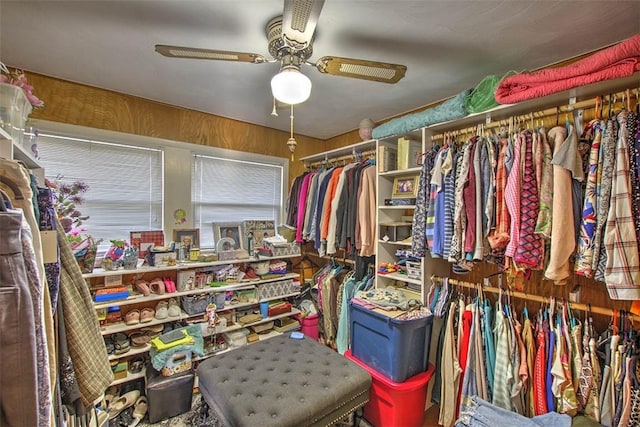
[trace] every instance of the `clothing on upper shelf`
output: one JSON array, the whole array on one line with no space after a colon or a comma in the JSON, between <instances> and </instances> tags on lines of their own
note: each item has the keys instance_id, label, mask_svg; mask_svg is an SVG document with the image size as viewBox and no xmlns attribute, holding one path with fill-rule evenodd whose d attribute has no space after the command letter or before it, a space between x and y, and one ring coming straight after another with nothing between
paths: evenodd
<instances>
[{"instance_id":1,"label":"clothing on upper shelf","mask_svg":"<svg viewBox=\"0 0 640 427\"><path fill-rule=\"evenodd\" d=\"M304 173L293 180L287 201L287 225L296 227L296 242L312 241L321 256L335 254L338 248L344 248L348 253L363 256L374 255L377 236L375 223L376 189L375 163L372 159L363 162L351 163L341 167L332 167Z\"/></svg>"},{"instance_id":2,"label":"clothing on upper shelf","mask_svg":"<svg viewBox=\"0 0 640 427\"><path fill-rule=\"evenodd\" d=\"M544 271L545 277L560 285L566 284L572 272L606 282L611 299L640 299L640 185L640 128L637 115L623 110L616 118L591 120L580 132L572 122L547 130L543 127L475 136L460 145L447 136L442 147L434 147L425 154L420 177L412 230L412 248L418 255L429 249L431 257L447 259L459 271L471 270L477 261L491 261L527 275L530 270Z\"/></svg>"}]
</instances>

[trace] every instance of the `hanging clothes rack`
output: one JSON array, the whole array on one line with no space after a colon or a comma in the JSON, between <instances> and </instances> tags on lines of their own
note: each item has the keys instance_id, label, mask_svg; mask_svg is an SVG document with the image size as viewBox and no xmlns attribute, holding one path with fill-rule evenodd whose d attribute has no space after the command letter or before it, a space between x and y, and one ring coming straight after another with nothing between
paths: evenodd
<instances>
[{"instance_id":1,"label":"hanging clothes rack","mask_svg":"<svg viewBox=\"0 0 640 427\"><path fill-rule=\"evenodd\" d=\"M631 99L635 98L636 105L640 99L640 88L632 88L617 92L604 95L581 101L521 114L516 114L507 119L495 120L485 124L468 126L457 130L435 134L430 137L432 141L443 139L447 136L454 136L476 134L491 129L498 128L503 126L507 127L511 120L517 125L527 125L536 126L534 122L545 118L554 117L559 121L561 114L568 115L576 110L593 108L603 110L610 110L614 105L619 104L627 109L631 109ZM486 117L479 113L478 120L482 120Z\"/></svg>"},{"instance_id":2,"label":"hanging clothes rack","mask_svg":"<svg viewBox=\"0 0 640 427\"><path fill-rule=\"evenodd\" d=\"M473 289L482 289L483 292L488 292L498 294L501 292L505 292L505 289L501 289L497 287L487 286L479 283L475 283L457 280L458 279L448 279L448 283L451 285ZM571 302L570 305L572 309L583 311L591 311L589 312L611 317L620 311L586 304ZM540 303L548 303L550 298L541 296L529 294L522 292L509 290L508 294L512 297ZM436 283L443 284L445 278L438 276L431 276L431 280ZM634 321L640 321L640 316L627 312L628 315L632 317Z\"/></svg>"},{"instance_id":3,"label":"hanging clothes rack","mask_svg":"<svg viewBox=\"0 0 640 427\"><path fill-rule=\"evenodd\" d=\"M376 153L376 150L368 150L361 152L355 153L334 157L328 157L322 160L315 161L315 162L306 163L305 166L306 169L315 169L319 167L326 166L330 164L334 164L341 161L356 161L359 154L362 158L371 157L375 157Z\"/></svg>"}]
</instances>

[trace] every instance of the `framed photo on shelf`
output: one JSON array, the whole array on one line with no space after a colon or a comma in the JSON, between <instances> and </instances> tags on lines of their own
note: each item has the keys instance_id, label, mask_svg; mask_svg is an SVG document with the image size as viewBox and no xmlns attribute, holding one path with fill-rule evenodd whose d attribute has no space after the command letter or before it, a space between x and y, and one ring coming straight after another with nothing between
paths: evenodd
<instances>
[{"instance_id":1,"label":"framed photo on shelf","mask_svg":"<svg viewBox=\"0 0 640 427\"><path fill-rule=\"evenodd\" d=\"M247 236L252 235L252 247L262 247L263 244L262 241L265 237L271 237L275 236L275 220L245 220L243 223L244 235Z\"/></svg>"},{"instance_id":2,"label":"framed photo on shelf","mask_svg":"<svg viewBox=\"0 0 640 427\"><path fill-rule=\"evenodd\" d=\"M184 248L199 248L200 241L199 236L199 229L195 228L178 228L173 230L173 240L178 243Z\"/></svg>"},{"instance_id":3,"label":"framed photo on shelf","mask_svg":"<svg viewBox=\"0 0 640 427\"><path fill-rule=\"evenodd\" d=\"M220 223L213 223L213 230L214 240L216 244L223 238L227 238L232 239L235 243L235 247L228 248L228 250L239 249L244 249L244 243L243 245L244 237L242 231L242 226L241 222L224 222Z\"/></svg>"},{"instance_id":4,"label":"framed photo on shelf","mask_svg":"<svg viewBox=\"0 0 640 427\"><path fill-rule=\"evenodd\" d=\"M419 175L412 175L414 176L409 176L395 177L393 185L392 198L395 199L412 198L416 198L418 189L418 183Z\"/></svg>"}]
</instances>

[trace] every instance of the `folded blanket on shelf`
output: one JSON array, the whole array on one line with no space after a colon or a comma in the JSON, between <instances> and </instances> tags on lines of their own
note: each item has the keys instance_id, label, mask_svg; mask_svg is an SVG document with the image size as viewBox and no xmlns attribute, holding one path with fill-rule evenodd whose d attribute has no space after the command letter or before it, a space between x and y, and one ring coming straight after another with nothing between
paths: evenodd
<instances>
[{"instance_id":1,"label":"folded blanket on shelf","mask_svg":"<svg viewBox=\"0 0 640 427\"><path fill-rule=\"evenodd\" d=\"M440 104L436 106L417 113L410 114L388 121L373 129L372 136L375 139L383 138L392 135L401 135L416 129L434 124L461 118L469 114L465 108L465 99L471 94L471 89L464 91Z\"/></svg>"},{"instance_id":2,"label":"folded blanket on shelf","mask_svg":"<svg viewBox=\"0 0 640 427\"><path fill-rule=\"evenodd\" d=\"M640 71L640 33L620 43L600 51L566 66L519 74L508 77L501 81L496 90L495 97L496 101L502 104L510 104L540 97L596 82L632 76L636 71Z\"/></svg>"}]
</instances>

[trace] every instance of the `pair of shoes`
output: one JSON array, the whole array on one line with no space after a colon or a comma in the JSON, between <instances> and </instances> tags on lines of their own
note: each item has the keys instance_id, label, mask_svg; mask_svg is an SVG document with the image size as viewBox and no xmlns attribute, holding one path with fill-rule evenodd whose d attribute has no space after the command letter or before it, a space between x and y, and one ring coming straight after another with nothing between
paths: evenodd
<instances>
[{"instance_id":1,"label":"pair of shoes","mask_svg":"<svg viewBox=\"0 0 640 427\"><path fill-rule=\"evenodd\" d=\"M128 335L132 346L138 348L145 347L149 343L152 338L148 332L142 331L136 331Z\"/></svg>"},{"instance_id":2,"label":"pair of shoes","mask_svg":"<svg viewBox=\"0 0 640 427\"><path fill-rule=\"evenodd\" d=\"M128 370L131 374L135 374L141 372L145 365L145 358L143 357L138 357L129 361L129 365Z\"/></svg>"},{"instance_id":3,"label":"pair of shoes","mask_svg":"<svg viewBox=\"0 0 640 427\"><path fill-rule=\"evenodd\" d=\"M109 419L113 419L117 417L122 411L130 407L135 404L140 397L140 390L133 390L121 396L111 403L108 409Z\"/></svg>"},{"instance_id":4,"label":"pair of shoes","mask_svg":"<svg viewBox=\"0 0 640 427\"><path fill-rule=\"evenodd\" d=\"M121 355L127 353L130 349L130 343L128 337L123 333L118 333L113 336L114 348L115 348L114 355Z\"/></svg>"},{"instance_id":5,"label":"pair of shoes","mask_svg":"<svg viewBox=\"0 0 640 427\"><path fill-rule=\"evenodd\" d=\"M175 283L172 279L168 277L164 277L163 280L165 287L166 292L169 293L173 293L177 291Z\"/></svg>"}]
</instances>

